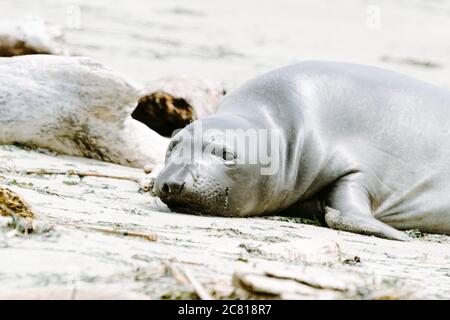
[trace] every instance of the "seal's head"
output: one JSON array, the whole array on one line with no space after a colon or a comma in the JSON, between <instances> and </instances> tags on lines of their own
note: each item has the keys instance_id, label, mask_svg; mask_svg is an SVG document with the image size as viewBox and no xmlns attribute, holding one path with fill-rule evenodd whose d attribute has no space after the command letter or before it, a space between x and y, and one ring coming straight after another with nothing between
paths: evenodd
<instances>
[{"instance_id":1,"label":"seal's head","mask_svg":"<svg viewBox=\"0 0 450 320\"><path fill-rule=\"evenodd\" d=\"M167 151L165 166L156 178L153 191L173 211L193 214L227 216L243 216L256 215L265 212L270 202L272 192L269 180L274 178L269 175L261 175L260 166L247 160L249 150L245 148L236 148L236 144L230 143L229 138L229 127L237 121L216 121L214 117L192 123L177 133L172 139Z\"/></svg>"}]
</instances>

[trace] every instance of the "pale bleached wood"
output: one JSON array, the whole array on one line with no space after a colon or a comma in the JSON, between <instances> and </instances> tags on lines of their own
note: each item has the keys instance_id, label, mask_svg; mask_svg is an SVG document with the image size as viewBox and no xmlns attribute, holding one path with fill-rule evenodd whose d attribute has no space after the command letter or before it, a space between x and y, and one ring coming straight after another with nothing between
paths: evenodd
<instances>
[{"instance_id":1,"label":"pale bleached wood","mask_svg":"<svg viewBox=\"0 0 450 320\"><path fill-rule=\"evenodd\" d=\"M30 55L9 58L0 58L0 140L0 144L11 144L16 143L29 146L44 147L61 154L81 156L131 166L153 168L164 162L165 151L169 141L130 116L137 104L139 96L137 89L119 74L90 58L84 57L71 57L47 55Z\"/></svg>"}]
</instances>

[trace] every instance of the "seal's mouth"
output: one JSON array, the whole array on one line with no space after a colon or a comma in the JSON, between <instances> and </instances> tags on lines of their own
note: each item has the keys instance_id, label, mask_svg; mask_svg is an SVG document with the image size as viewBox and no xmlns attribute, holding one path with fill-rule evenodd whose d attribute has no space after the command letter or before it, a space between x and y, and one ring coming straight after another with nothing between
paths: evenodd
<instances>
[{"instance_id":1,"label":"seal's mouth","mask_svg":"<svg viewBox=\"0 0 450 320\"><path fill-rule=\"evenodd\" d=\"M161 201L165 203L170 210L176 212L196 215L213 216L232 216L229 211L229 187L226 187L224 191L214 190L209 195L201 194L180 194L176 196L160 197Z\"/></svg>"},{"instance_id":2,"label":"seal's mouth","mask_svg":"<svg viewBox=\"0 0 450 320\"><path fill-rule=\"evenodd\" d=\"M169 203L171 204L166 203L166 204L170 210L174 212L187 214L198 215L210 215L203 209L197 206L186 206L185 204L179 203Z\"/></svg>"},{"instance_id":3,"label":"seal's mouth","mask_svg":"<svg viewBox=\"0 0 450 320\"><path fill-rule=\"evenodd\" d=\"M198 175L192 178L183 181L175 182L171 181L172 177L161 179L156 178L150 186L151 194L160 198L161 200L171 211L196 215L225 216L232 216L230 201L230 186L218 183L214 178L206 175Z\"/></svg>"}]
</instances>

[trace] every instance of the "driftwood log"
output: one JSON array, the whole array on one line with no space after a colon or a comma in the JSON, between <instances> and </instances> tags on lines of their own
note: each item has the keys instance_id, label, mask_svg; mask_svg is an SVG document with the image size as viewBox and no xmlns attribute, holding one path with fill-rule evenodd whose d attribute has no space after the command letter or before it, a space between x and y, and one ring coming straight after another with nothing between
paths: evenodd
<instances>
[{"instance_id":1,"label":"driftwood log","mask_svg":"<svg viewBox=\"0 0 450 320\"><path fill-rule=\"evenodd\" d=\"M162 163L168 140L131 117L139 97L138 91L118 74L89 58L42 55L32 55L0 59L0 144L20 144L39 147L45 147L61 154L80 156L137 167L153 167Z\"/></svg>"},{"instance_id":2,"label":"driftwood log","mask_svg":"<svg viewBox=\"0 0 450 320\"><path fill-rule=\"evenodd\" d=\"M13 21L3 20L0 23L0 56L5 57L9 57L22 55L39 54L45 54L68 55L69 51L65 43L64 33L62 27L47 22L37 17L26 17L28 18Z\"/></svg>"}]
</instances>

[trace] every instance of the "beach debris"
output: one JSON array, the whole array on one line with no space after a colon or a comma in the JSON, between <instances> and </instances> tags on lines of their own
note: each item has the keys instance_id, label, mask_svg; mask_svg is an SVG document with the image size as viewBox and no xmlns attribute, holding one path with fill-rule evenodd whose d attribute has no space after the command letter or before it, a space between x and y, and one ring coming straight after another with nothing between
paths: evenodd
<instances>
[{"instance_id":1,"label":"beach debris","mask_svg":"<svg viewBox=\"0 0 450 320\"><path fill-rule=\"evenodd\" d=\"M34 218L35 214L31 208L27 203L20 195L8 188L0 185L0 216L8 216L28 218Z\"/></svg>"},{"instance_id":2,"label":"beach debris","mask_svg":"<svg viewBox=\"0 0 450 320\"><path fill-rule=\"evenodd\" d=\"M171 275L179 284L186 285L190 284L190 282L188 279L177 266L173 261L165 261L164 264L167 273Z\"/></svg>"},{"instance_id":3,"label":"beach debris","mask_svg":"<svg viewBox=\"0 0 450 320\"><path fill-rule=\"evenodd\" d=\"M119 228L115 228L100 226L87 225L83 224L67 223L63 223L63 225L77 228L78 229L87 229L101 232L109 234L122 236L135 237L141 238L152 242L157 241L158 237L155 233L147 232L142 232L123 229Z\"/></svg>"},{"instance_id":4,"label":"beach debris","mask_svg":"<svg viewBox=\"0 0 450 320\"><path fill-rule=\"evenodd\" d=\"M103 174L101 173L88 171L84 172L74 170L60 171L55 170L37 169L29 169L24 171L25 174L30 175L58 175L73 176L77 176L81 178L86 177L94 177L112 179L132 181L132 182L141 183L141 180L137 178L128 176L122 176L107 174Z\"/></svg>"},{"instance_id":5,"label":"beach debris","mask_svg":"<svg viewBox=\"0 0 450 320\"><path fill-rule=\"evenodd\" d=\"M69 51L65 43L63 28L57 25L51 24L38 17L32 16L28 16L22 19L11 21L2 21L0 24L0 56L7 57L34 54L45 54L68 55Z\"/></svg>"},{"instance_id":6,"label":"beach debris","mask_svg":"<svg viewBox=\"0 0 450 320\"><path fill-rule=\"evenodd\" d=\"M165 264L167 273L168 273L176 280L178 284L185 285L189 285L194 291L197 296L202 300L212 300L212 297L204 287L197 279L189 269L184 265L178 264L173 261L166 261Z\"/></svg>"},{"instance_id":7,"label":"beach debris","mask_svg":"<svg viewBox=\"0 0 450 320\"><path fill-rule=\"evenodd\" d=\"M249 297L260 298L262 297L280 299L313 299L317 300L342 299L409 299L412 295L411 291L401 283L381 280L375 275L365 274L346 269L331 268L323 265L303 265L296 268L286 268L282 269L278 266L271 266L267 264L262 267L253 267L245 265L237 269L233 275L233 284L239 289L244 291Z\"/></svg>"},{"instance_id":8,"label":"beach debris","mask_svg":"<svg viewBox=\"0 0 450 320\"><path fill-rule=\"evenodd\" d=\"M282 261L300 262L307 263L337 263L341 261L342 257L340 248L337 242L333 240L299 239L298 240L285 242L271 243L262 245L257 248L260 255Z\"/></svg>"},{"instance_id":9,"label":"beach debris","mask_svg":"<svg viewBox=\"0 0 450 320\"><path fill-rule=\"evenodd\" d=\"M184 98L177 98L165 92L159 91L145 96L140 99L137 107L132 114L133 118L142 122L153 130L166 137L170 137L175 130L183 128L197 119L194 109Z\"/></svg>"},{"instance_id":10,"label":"beach debris","mask_svg":"<svg viewBox=\"0 0 450 320\"><path fill-rule=\"evenodd\" d=\"M165 152L169 141L142 123L132 118L131 114L138 102L140 92L120 75L90 58L49 55L28 55L11 58L0 58L0 109L2 134L0 138L0 144L18 144L28 146L46 148L61 154L83 157L140 168L155 166L164 162Z\"/></svg>"},{"instance_id":11,"label":"beach debris","mask_svg":"<svg viewBox=\"0 0 450 320\"><path fill-rule=\"evenodd\" d=\"M198 296L201 300L212 300L211 296L203 286L196 278L186 266L185 266L180 267L180 268L195 291Z\"/></svg>"},{"instance_id":12,"label":"beach debris","mask_svg":"<svg viewBox=\"0 0 450 320\"><path fill-rule=\"evenodd\" d=\"M181 129L192 122L214 113L220 101L226 92L221 86L210 81L197 79L185 76L169 76L157 79L146 85L141 97L136 108L132 114L133 118L140 121L153 130L166 137L170 137L175 130Z\"/></svg>"}]
</instances>

